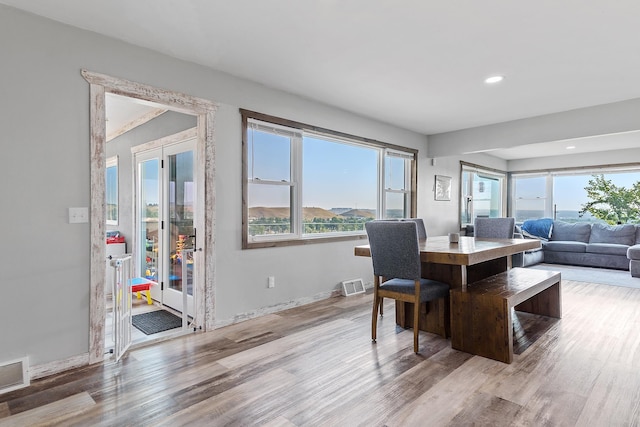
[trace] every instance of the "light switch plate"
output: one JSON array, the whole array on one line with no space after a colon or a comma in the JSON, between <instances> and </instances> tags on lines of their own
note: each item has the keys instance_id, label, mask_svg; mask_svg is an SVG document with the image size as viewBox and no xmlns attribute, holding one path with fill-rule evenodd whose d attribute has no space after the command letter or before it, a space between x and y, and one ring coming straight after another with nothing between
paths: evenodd
<instances>
[{"instance_id":1,"label":"light switch plate","mask_svg":"<svg viewBox=\"0 0 640 427\"><path fill-rule=\"evenodd\" d=\"M78 223L88 223L89 221L88 207L69 207L69 224Z\"/></svg>"}]
</instances>

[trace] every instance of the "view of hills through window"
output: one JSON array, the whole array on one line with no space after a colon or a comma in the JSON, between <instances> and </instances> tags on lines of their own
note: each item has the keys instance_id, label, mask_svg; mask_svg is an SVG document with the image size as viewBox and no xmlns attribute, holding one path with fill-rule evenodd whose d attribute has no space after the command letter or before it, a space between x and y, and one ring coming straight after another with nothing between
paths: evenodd
<instances>
[{"instance_id":1,"label":"view of hills through window","mask_svg":"<svg viewBox=\"0 0 640 427\"><path fill-rule=\"evenodd\" d=\"M261 127L249 129L248 158L248 223L250 236L296 233L293 222L297 208L302 216L300 230L301 234L363 232L365 222L381 217L377 211L381 183L383 179L379 176L380 162L383 149L324 136L302 134ZM404 160L387 162L387 181L402 182L400 190L404 190L406 169ZM405 207L393 205L386 210L385 217L405 217Z\"/></svg>"},{"instance_id":2,"label":"view of hills through window","mask_svg":"<svg viewBox=\"0 0 640 427\"><path fill-rule=\"evenodd\" d=\"M581 207L590 200L585 189L595 174L602 174L606 180L610 180L614 186L630 189L636 182L640 181L640 172L601 172L571 175L565 174L534 176L515 176L515 215L517 223L525 220L546 217L554 217L555 210L555 219L567 222L605 222L596 218L587 212L580 216ZM546 182L549 176L552 180L550 187ZM549 190L553 194L546 194Z\"/></svg>"}]
</instances>

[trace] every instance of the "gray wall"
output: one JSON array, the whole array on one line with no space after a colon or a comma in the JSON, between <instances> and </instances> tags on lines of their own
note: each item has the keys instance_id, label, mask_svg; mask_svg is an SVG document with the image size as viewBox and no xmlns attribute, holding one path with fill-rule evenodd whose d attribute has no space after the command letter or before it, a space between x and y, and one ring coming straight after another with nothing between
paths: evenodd
<instances>
[{"instance_id":1,"label":"gray wall","mask_svg":"<svg viewBox=\"0 0 640 427\"><path fill-rule=\"evenodd\" d=\"M107 230L117 230L125 237L127 244L127 251L132 253L133 231L133 171L131 147L159 139L195 127L197 123L197 117L172 111L167 111L159 116L115 138L107 143L106 157L118 156L118 198L119 204L118 225L106 225Z\"/></svg>"},{"instance_id":2,"label":"gray wall","mask_svg":"<svg viewBox=\"0 0 640 427\"><path fill-rule=\"evenodd\" d=\"M419 190L432 196L427 179L433 172L426 156L426 137L205 68L5 7L0 5L0 51L2 55L2 78L0 82L0 110L3 151L0 170L2 208L0 212L4 244L0 246L0 361L30 355L32 366L65 359L88 352L89 318L90 225L68 223L68 208L90 205L89 160L89 84L79 75L82 68L208 99L221 104L216 119L217 287L215 297L215 319L220 323L233 320L235 316L330 291L342 280L360 277L371 281L370 259L353 257L354 242L327 243L285 248L241 250L241 144L240 107L382 141L419 149ZM431 202L420 194L420 213L429 211ZM276 276L276 288L267 289L267 276Z\"/></svg>"},{"instance_id":3,"label":"gray wall","mask_svg":"<svg viewBox=\"0 0 640 427\"><path fill-rule=\"evenodd\" d=\"M429 136L429 144L428 153L430 157L448 156L494 149L509 148L528 144L627 132L640 130L640 98L619 102L507 122L456 131Z\"/></svg>"},{"instance_id":4,"label":"gray wall","mask_svg":"<svg viewBox=\"0 0 640 427\"><path fill-rule=\"evenodd\" d=\"M520 171L555 169L578 167L611 165L640 162L640 148L636 149L615 150L599 152L595 155L587 153L581 153L568 156L542 157L529 159L511 160L508 163L509 171L515 172Z\"/></svg>"}]
</instances>

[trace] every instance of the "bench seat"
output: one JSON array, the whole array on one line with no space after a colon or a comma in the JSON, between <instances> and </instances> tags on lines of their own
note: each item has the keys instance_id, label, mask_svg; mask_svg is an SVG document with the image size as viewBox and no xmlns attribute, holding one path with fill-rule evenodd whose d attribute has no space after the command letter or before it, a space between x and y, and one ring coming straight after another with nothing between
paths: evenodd
<instances>
[{"instance_id":1,"label":"bench seat","mask_svg":"<svg viewBox=\"0 0 640 427\"><path fill-rule=\"evenodd\" d=\"M559 272L536 270L524 268L514 268L470 284L466 290L451 290L451 316L452 348L511 364L513 358L513 328L512 309L561 319L561 276Z\"/></svg>"}]
</instances>

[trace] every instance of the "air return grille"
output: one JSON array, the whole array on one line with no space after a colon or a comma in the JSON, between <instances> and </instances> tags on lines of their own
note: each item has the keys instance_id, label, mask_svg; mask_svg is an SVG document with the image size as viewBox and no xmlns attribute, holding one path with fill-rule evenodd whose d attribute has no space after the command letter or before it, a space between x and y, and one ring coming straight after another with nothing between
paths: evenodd
<instances>
[{"instance_id":1,"label":"air return grille","mask_svg":"<svg viewBox=\"0 0 640 427\"><path fill-rule=\"evenodd\" d=\"M361 293L365 293L366 290L362 279L352 279L354 280L343 281L342 283L344 296L348 296Z\"/></svg>"},{"instance_id":2,"label":"air return grille","mask_svg":"<svg viewBox=\"0 0 640 427\"><path fill-rule=\"evenodd\" d=\"M30 382L29 380L28 367L29 366L28 357L25 357L20 359L4 362L0 362L0 394L13 390L28 386Z\"/></svg>"}]
</instances>

